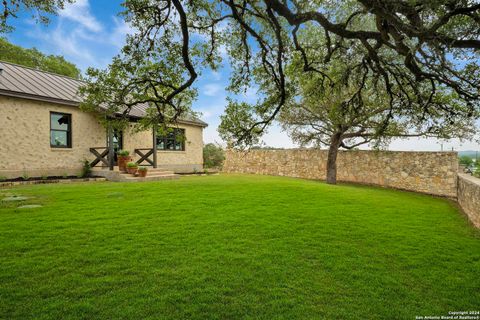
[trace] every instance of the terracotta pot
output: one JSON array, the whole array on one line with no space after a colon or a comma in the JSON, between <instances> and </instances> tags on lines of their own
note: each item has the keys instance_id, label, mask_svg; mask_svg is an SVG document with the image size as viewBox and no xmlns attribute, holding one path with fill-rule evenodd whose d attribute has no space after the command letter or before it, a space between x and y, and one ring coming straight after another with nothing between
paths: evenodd
<instances>
[{"instance_id":1,"label":"terracotta pot","mask_svg":"<svg viewBox=\"0 0 480 320\"><path fill-rule=\"evenodd\" d=\"M121 171L126 172L126 164L132 160L132 157L130 156L117 156L118 164L120 172Z\"/></svg>"},{"instance_id":2,"label":"terracotta pot","mask_svg":"<svg viewBox=\"0 0 480 320\"><path fill-rule=\"evenodd\" d=\"M131 174L135 175L138 169L137 167L127 167L126 169L129 174Z\"/></svg>"},{"instance_id":3,"label":"terracotta pot","mask_svg":"<svg viewBox=\"0 0 480 320\"><path fill-rule=\"evenodd\" d=\"M146 177L148 170L138 170L137 173L138 171L138 176L141 177Z\"/></svg>"}]
</instances>

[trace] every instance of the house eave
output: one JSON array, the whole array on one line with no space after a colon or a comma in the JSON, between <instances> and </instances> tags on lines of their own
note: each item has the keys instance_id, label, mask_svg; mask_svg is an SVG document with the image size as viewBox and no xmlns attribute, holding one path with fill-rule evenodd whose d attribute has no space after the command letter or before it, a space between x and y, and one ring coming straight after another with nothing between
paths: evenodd
<instances>
[{"instance_id":1,"label":"house eave","mask_svg":"<svg viewBox=\"0 0 480 320\"><path fill-rule=\"evenodd\" d=\"M77 101L67 100L30 94L21 92L17 92L0 89L0 96L4 96L25 99L43 102L59 104L68 106L79 107L80 103L81 102ZM183 124L197 126L204 128L208 127L208 124L199 122L184 120L178 120L178 123ZM129 118L134 121L139 121L137 120L143 119L141 117L129 115Z\"/></svg>"},{"instance_id":2,"label":"house eave","mask_svg":"<svg viewBox=\"0 0 480 320\"><path fill-rule=\"evenodd\" d=\"M53 103L70 106L74 106L78 107L80 104L80 102L76 101L60 99L56 98L42 96L29 94L28 93L18 92L9 91L0 89L0 96L4 96L17 98L21 98L31 100Z\"/></svg>"}]
</instances>

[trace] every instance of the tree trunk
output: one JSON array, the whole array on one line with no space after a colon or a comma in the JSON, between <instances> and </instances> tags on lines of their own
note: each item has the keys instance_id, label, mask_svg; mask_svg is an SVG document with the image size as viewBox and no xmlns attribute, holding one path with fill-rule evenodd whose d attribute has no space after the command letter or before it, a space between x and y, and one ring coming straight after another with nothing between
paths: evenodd
<instances>
[{"instance_id":1,"label":"tree trunk","mask_svg":"<svg viewBox=\"0 0 480 320\"><path fill-rule=\"evenodd\" d=\"M340 145L342 141L341 137L342 133L335 133L331 138L331 142L329 147L327 161L326 176L326 180L327 184L336 184L337 178L337 163L336 165L337 156Z\"/></svg>"}]
</instances>

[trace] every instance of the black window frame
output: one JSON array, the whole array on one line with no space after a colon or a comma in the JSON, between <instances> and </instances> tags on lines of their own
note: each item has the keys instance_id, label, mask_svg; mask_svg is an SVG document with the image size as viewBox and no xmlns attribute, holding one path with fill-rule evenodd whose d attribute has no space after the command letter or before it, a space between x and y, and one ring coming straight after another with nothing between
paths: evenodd
<instances>
[{"instance_id":1,"label":"black window frame","mask_svg":"<svg viewBox=\"0 0 480 320\"><path fill-rule=\"evenodd\" d=\"M168 132L166 135L157 135L156 139L157 151L165 151L178 152L185 151L185 134L186 130L183 128L169 128L166 130L173 130L173 138L169 137L169 136ZM174 148L175 149L168 149L167 146L169 141L172 142L173 140ZM178 151L175 147L175 145L178 141L181 145L181 147ZM181 140L177 141L177 136L181 136ZM159 142L163 142L163 148L161 148Z\"/></svg>"},{"instance_id":2,"label":"black window frame","mask_svg":"<svg viewBox=\"0 0 480 320\"><path fill-rule=\"evenodd\" d=\"M56 148L67 149L72 148L72 115L68 113L56 112L51 111L49 115L50 131L50 135L49 139L50 141L50 147L52 148ZM68 116L68 130L53 129L52 126L52 115ZM62 145L61 146L57 145L52 145L52 132L55 132L53 131L60 132L66 132L67 134L67 144L66 146Z\"/></svg>"}]
</instances>

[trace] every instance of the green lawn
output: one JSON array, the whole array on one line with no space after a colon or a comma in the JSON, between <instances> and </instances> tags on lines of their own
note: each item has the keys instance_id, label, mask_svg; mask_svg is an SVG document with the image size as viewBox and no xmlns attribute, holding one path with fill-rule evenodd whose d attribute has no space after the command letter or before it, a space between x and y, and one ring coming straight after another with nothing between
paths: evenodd
<instances>
[{"instance_id":1,"label":"green lawn","mask_svg":"<svg viewBox=\"0 0 480 320\"><path fill-rule=\"evenodd\" d=\"M453 311L480 310L480 232L474 229L451 201L412 193L376 188L346 185L330 186L319 182L277 177L231 175L227 176L184 177L177 181L142 183L96 183L32 186L0 191L1 198L9 194L32 196L26 203L45 205L36 209L17 209L18 203L0 201L0 319L354 319L414 319L416 315L440 315Z\"/></svg>"}]
</instances>

